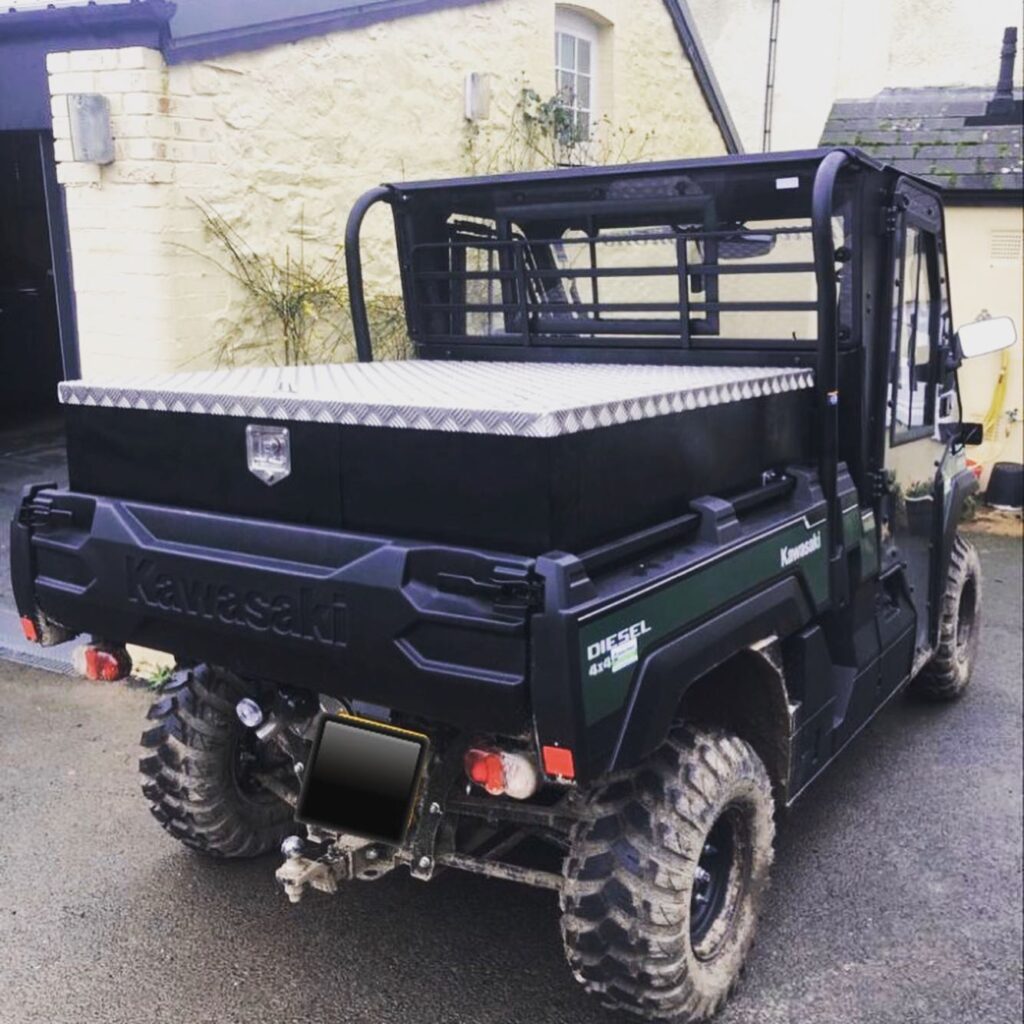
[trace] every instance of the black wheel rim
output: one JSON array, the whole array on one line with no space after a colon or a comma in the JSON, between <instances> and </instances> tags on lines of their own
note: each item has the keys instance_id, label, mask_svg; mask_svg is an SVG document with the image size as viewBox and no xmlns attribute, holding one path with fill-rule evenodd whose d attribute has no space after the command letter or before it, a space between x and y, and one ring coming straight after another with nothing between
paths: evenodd
<instances>
[{"instance_id":1,"label":"black wheel rim","mask_svg":"<svg viewBox=\"0 0 1024 1024\"><path fill-rule=\"evenodd\" d=\"M705 938L722 911L725 903L734 860L735 846L734 826L729 814L723 814L716 820L705 841L694 874L690 911L690 930L691 944L695 946Z\"/></svg>"}]
</instances>

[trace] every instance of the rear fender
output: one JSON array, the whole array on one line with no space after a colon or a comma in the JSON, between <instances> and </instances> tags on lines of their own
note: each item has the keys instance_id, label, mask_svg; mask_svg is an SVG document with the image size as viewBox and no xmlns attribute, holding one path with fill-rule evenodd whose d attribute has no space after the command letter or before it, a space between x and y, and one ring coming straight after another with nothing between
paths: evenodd
<instances>
[{"instance_id":1,"label":"rear fender","mask_svg":"<svg viewBox=\"0 0 1024 1024\"><path fill-rule=\"evenodd\" d=\"M645 659L622 723L610 770L626 769L641 763L664 741L673 722L685 711L707 713L715 700L703 694L712 690L720 692L722 709L753 706L769 712L768 739L750 740L768 765L775 781L784 787L788 780L790 720L784 674L761 641L770 636L786 637L802 627L811 619L812 611L799 581L791 576L739 602L689 632L660 646ZM750 722L743 722L740 734L751 731ZM735 728L737 722L718 722ZM736 720L750 716L732 714Z\"/></svg>"}]
</instances>

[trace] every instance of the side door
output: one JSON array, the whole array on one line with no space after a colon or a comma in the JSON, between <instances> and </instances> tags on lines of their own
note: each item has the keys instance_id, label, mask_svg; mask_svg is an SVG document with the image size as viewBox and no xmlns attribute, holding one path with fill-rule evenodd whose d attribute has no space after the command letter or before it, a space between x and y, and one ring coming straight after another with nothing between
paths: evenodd
<instances>
[{"instance_id":1,"label":"side door","mask_svg":"<svg viewBox=\"0 0 1024 1024\"><path fill-rule=\"evenodd\" d=\"M891 555L901 561L917 617L915 662L929 651L932 586L933 547L941 533L942 497L935 470L946 448L939 438L938 424L949 402L939 391L944 377L944 354L950 330L940 204L934 196L904 181L896 189L897 210L892 311L890 330L888 406L886 424L885 465L892 478L887 519L892 533Z\"/></svg>"}]
</instances>

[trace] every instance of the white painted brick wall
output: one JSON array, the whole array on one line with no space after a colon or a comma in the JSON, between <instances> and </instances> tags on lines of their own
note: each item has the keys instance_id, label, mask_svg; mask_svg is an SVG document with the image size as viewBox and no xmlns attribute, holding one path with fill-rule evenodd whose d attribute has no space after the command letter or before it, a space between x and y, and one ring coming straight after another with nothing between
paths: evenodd
<instances>
[{"instance_id":1,"label":"white painted brick wall","mask_svg":"<svg viewBox=\"0 0 1024 1024\"><path fill-rule=\"evenodd\" d=\"M246 317L245 295L224 269L228 259L206 234L201 205L223 216L254 251L280 260L298 249L302 230L307 261L336 258L348 211L358 194L382 181L466 174L463 81L468 70L493 74L495 96L514 97L524 79L543 92L553 93L554 0L495 0L485 5L450 9L203 62L165 67L159 51L138 47L48 55L58 178L66 188L83 370L87 374L210 366L225 332ZM585 4L614 25L604 57L614 94L608 110L618 123L657 133L649 158L721 153L723 144L690 72L662 0L590 0ZM109 99L116 160L104 168L71 161L66 95L96 91ZM397 292L390 214L376 209L366 221L364 252L367 283L378 291Z\"/></svg>"},{"instance_id":2,"label":"white painted brick wall","mask_svg":"<svg viewBox=\"0 0 1024 1024\"><path fill-rule=\"evenodd\" d=\"M181 337L224 314L227 303L223 281L211 288L212 264L196 272L193 248L202 241L201 219L196 207L183 199L182 188L208 187L225 175L216 165L215 112L209 100L188 96L171 96L162 55L154 49L130 48L48 54L47 63L51 91L58 180L65 185L83 373L155 370L184 360ZM99 92L109 103L116 160L105 167L73 161L66 95L78 92Z\"/></svg>"}]
</instances>

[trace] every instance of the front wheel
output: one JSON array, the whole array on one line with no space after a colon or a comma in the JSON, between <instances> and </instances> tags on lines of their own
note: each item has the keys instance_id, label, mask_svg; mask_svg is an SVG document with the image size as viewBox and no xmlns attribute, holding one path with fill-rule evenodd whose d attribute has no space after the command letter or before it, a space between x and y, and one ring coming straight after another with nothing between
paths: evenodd
<instances>
[{"instance_id":1,"label":"front wheel","mask_svg":"<svg viewBox=\"0 0 1024 1024\"><path fill-rule=\"evenodd\" d=\"M588 797L585 819L574 827L564 869L562 932L568 960L576 978L606 1005L653 1021L692 1022L705 1021L720 1009L736 986L752 943L773 857L774 822L770 779L760 759L747 743L723 731L679 726L645 766L610 778Z\"/></svg>"},{"instance_id":2,"label":"front wheel","mask_svg":"<svg viewBox=\"0 0 1024 1024\"><path fill-rule=\"evenodd\" d=\"M911 692L928 700L944 702L955 700L962 696L969 684L980 641L982 582L980 561L975 547L958 534L955 538L940 606L940 621L938 645L932 658L911 684Z\"/></svg>"}]
</instances>

